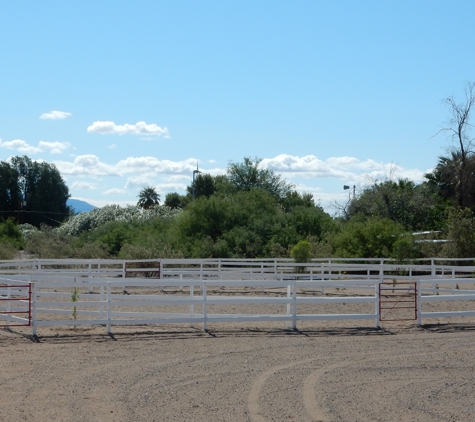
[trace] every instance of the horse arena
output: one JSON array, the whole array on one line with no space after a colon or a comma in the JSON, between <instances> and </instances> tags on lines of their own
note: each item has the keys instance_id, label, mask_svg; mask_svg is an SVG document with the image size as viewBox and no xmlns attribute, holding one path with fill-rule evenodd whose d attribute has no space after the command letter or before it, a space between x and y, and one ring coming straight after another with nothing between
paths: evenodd
<instances>
[{"instance_id":1,"label":"horse arena","mask_svg":"<svg viewBox=\"0 0 475 422\"><path fill-rule=\"evenodd\" d=\"M472 261L431 260L403 265L381 260L332 260L300 264L279 260L21 261L0 261L0 380L2 387L1 421L398 421L473 421L475 413L474 353L475 349L475 268Z\"/></svg>"}]
</instances>

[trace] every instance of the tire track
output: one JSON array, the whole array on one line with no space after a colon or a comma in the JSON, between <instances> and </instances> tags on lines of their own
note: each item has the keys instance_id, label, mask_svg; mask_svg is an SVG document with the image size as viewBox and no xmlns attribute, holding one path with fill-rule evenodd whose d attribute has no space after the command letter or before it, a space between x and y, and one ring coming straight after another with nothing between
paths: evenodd
<instances>
[{"instance_id":1,"label":"tire track","mask_svg":"<svg viewBox=\"0 0 475 422\"><path fill-rule=\"evenodd\" d=\"M360 363L387 359L387 357L381 357L379 352L374 352L368 355L373 355L374 357L367 357L355 360L336 363L322 367L312 372L305 380L303 384L303 404L309 416L316 422L330 422L328 415L316 404L316 386L322 376L332 370ZM326 359L322 357L320 358L312 358L272 367L264 372L254 380L249 391L247 403L248 407L248 414L250 422L266 422L267 418L261 413L259 403L259 397L262 389L270 377L282 371L301 365L312 363ZM437 350L439 351L398 355L391 358L398 359L419 356L426 356L443 353L444 349ZM346 354L337 357L341 359L354 356L351 354Z\"/></svg>"}]
</instances>

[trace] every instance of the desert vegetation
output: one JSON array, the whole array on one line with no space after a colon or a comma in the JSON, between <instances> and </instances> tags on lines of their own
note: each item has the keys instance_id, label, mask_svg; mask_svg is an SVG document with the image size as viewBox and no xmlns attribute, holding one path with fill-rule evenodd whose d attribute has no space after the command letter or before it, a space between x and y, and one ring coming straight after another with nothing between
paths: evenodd
<instances>
[{"instance_id":1,"label":"desert vegetation","mask_svg":"<svg viewBox=\"0 0 475 422\"><path fill-rule=\"evenodd\" d=\"M18 255L20 250L39 258L122 258L133 259L163 257L222 258L293 257L298 263L314 257L386 257L401 261L426 257L475 257L475 202L473 194L475 157L472 147L470 116L475 99L475 84L467 83L465 100L459 104L452 98L445 99L451 116L449 122L440 132L450 135L451 145L446 156L441 156L432 171L425 175L425 181L419 184L406 179L395 179L389 175L387 179L357 189L346 204L336 204L335 215L328 214L309 193L298 192L293 185L271 170L262 167L258 158L244 157L242 162L230 162L225 175L198 174L184 195L169 192L161 205L159 193L149 185L139 192L137 205L124 207L112 205L75 215L65 204L70 192L53 164L34 162L27 157L14 157L8 162L0 162L0 259L10 259Z\"/></svg>"}]
</instances>

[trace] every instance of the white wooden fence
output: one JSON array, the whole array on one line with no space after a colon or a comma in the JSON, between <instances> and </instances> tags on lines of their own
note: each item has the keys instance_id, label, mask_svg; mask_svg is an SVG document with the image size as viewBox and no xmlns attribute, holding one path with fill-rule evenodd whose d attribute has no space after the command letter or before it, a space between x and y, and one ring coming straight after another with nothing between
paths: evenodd
<instances>
[{"instance_id":1,"label":"white wooden fence","mask_svg":"<svg viewBox=\"0 0 475 422\"><path fill-rule=\"evenodd\" d=\"M161 263L161 279L126 278L125 268L132 263L140 271L139 261L116 261L56 260L0 262L0 325L7 326L30 322L35 336L39 327L53 326L104 325L110 334L113 325L162 324L202 324L204 330L211 323L282 322L289 328L296 328L298 321L338 320L368 320L380 326L379 283L391 281L396 286L404 281L416 282L417 288L417 323L421 325L424 318L475 317L475 281L472 277L475 267L448 265L449 260L440 265L433 261L417 265L399 265L380 261L374 264L353 260L338 260L332 259L297 265L287 260L148 260ZM356 305L357 312L345 313L332 311L332 306L341 303ZM443 304L464 303L459 309L443 309ZM24 297L31 284L31 301ZM430 310L428 303L437 303L438 310Z\"/></svg>"}]
</instances>

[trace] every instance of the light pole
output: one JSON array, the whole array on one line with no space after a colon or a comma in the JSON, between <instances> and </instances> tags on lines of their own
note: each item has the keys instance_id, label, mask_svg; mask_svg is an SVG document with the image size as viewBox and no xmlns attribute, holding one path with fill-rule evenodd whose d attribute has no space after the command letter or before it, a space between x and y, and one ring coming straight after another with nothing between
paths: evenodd
<instances>
[{"instance_id":1,"label":"light pole","mask_svg":"<svg viewBox=\"0 0 475 422\"><path fill-rule=\"evenodd\" d=\"M355 199L355 190L356 186L354 184L353 186L353 199ZM350 186L346 185L344 185L343 188L345 190L349 190L350 188ZM351 200L350 191L349 193L350 198Z\"/></svg>"},{"instance_id":2,"label":"light pole","mask_svg":"<svg viewBox=\"0 0 475 422\"><path fill-rule=\"evenodd\" d=\"M195 174L201 173L198 169L198 163L197 165L197 169L193 171L193 201L195 198Z\"/></svg>"}]
</instances>

